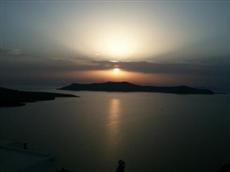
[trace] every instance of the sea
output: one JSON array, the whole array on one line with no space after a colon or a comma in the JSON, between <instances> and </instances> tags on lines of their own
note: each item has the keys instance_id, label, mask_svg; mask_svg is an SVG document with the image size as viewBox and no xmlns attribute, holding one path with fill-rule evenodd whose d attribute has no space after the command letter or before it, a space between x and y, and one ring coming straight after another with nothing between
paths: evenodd
<instances>
[{"instance_id":1,"label":"sea","mask_svg":"<svg viewBox=\"0 0 230 172\"><path fill-rule=\"evenodd\" d=\"M37 151L49 153L55 156L58 168L66 168L78 172L115 172L119 160L124 160L126 164L125 172L217 172L222 165L230 162L230 96L222 94L208 95L185 95L154 93L134 93L112 92L77 92L48 90L54 92L63 92L81 96L77 98L57 98L52 101L43 101L34 103L30 103L25 106L8 108L0 108L0 139L11 140L18 142L25 142L29 143L29 148Z\"/></svg>"}]
</instances>

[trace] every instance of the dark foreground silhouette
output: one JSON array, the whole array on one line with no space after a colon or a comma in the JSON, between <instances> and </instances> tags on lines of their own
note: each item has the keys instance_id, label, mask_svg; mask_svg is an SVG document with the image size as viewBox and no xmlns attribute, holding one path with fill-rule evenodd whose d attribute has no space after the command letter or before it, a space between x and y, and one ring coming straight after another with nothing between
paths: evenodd
<instances>
[{"instance_id":1,"label":"dark foreground silhouette","mask_svg":"<svg viewBox=\"0 0 230 172\"><path fill-rule=\"evenodd\" d=\"M123 160L119 160L118 162L118 166L116 172L125 172L125 162Z\"/></svg>"},{"instance_id":2,"label":"dark foreground silhouette","mask_svg":"<svg viewBox=\"0 0 230 172\"><path fill-rule=\"evenodd\" d=\"M224 165L223 165L219 172L230 172L230 164L226 164Z\"/></svg>"},{"instance_id":3,"label":"dark foreground silhouette","mask_svg":"<svg viewBox=\"0 0 230 172\"><path fill-rule=\"evenodd\" d=\"M26 104L27 103L39 101L49 100L53 100L57 97L76 97L78 96L67 94L52 93L44 92L40 92L22 91L14 90L1 87L0 88L0 107L7 107L18 106L22 106Z\"/></svg>"},{"instance_id":4,"label":"dark foreground silhouette","mask_svg":"<svg viewBox=\"0 0 230 172\"><path fill-rule=\"evenodd\" d=\"M74 83L64 87L60 88L62 90L82 91L107 91L112 92L112 91L131 92L158 92L165 93L184 94L214 94L214 92L210 90L206 89L199 89L186 86L163 87L153 86L143 86L134 84L127 82L107 82L103 83L98 83L84 84Z\"/></svg>"}]
</instances>

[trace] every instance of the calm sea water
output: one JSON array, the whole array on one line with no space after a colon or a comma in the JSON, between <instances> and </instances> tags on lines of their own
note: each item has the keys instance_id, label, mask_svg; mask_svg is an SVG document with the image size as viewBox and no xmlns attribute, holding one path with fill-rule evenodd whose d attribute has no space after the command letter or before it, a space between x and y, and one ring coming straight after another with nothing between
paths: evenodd
<instances>
[{"instance_id":1,"label":"calm sea water","mask_svg":"<svg viewBox=\"0 0 230 172\"><path fill-rule=\"evenodd\" d=\"M64 167L82 172L114 172L116 168L118 159L122 159L126 161L126 172L216 172L224 162L230 162L230 141L229 137L230 129L230 96L226 95L182 95L151 93L117 93L95 92L75 92L73 93L82 96L79 98L60 98L53 101L47 101L29 104L23 107L11 108L4 108L0 109L0 139L9 139L17 141L26 141L30 143L30 147L34 149L52 153L57 156L59 166Z\"/></svg>"}]
</instances>

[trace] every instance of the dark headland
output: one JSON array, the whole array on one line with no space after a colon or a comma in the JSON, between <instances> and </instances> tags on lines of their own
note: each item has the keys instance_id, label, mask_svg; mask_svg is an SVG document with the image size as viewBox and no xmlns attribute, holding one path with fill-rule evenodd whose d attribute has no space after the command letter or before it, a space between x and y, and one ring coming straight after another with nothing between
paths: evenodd
<instances>
[{"instance_id":1,"label":"dark headland","mask_svg":"<svg viewBox=\"0 0 230 172\"><path fill-rule=\"evenodd\" d=\"M57 97L77 97L77 96L69 94L50 93L46 92L41 92L23 91L16 90L0 87L0 107L6 107L21 106L25 105L27 103L40 101L49 100L53 100Z\"/></svg>"},{"instance_id":2,"label":"dark headland","mask_svg":"<svg viewBox=\"0 0 230 172\"><path fill-rule=\"evenodd\" d=\"M173 86L169 87L151 86L137 85L132 83L126 82L106 82L102 83L93 83L87 84L73 83L64 87L60 88L60 90L82 91L98 91L117 92L156 92L165 93L184 94L206 94L210 95L215 93L214 92L210 90L206 89L202 89L194 88L187 86Z\"/></svg>"}]
</instances>

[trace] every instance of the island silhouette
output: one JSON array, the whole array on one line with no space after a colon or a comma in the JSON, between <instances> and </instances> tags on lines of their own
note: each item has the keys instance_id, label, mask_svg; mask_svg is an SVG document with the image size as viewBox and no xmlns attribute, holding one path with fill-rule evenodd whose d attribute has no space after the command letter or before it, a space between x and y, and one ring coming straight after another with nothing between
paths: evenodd
<instances>
[{"instance_id":1,"label":"island silhouette","mask_svg":"<svg viewBox=\"0 0 230 172\"><path fill-rule=\"evenodd\" d=\"M21 106L26 105L26 103L41 101L48 100L53 100L57 97L79 97L74 95L69 94L51 93L47 92L43 92L27 91L22 91L10 89L2 87L0 87L0 107L6 107Z\"/></svg>"},{"instance_id":2,"label":"island silhouette","mask_svg":"<svg viewBox=\"0 0 230 172\"><path fill-rule=\"evenodd\" d=\"M214 92L208 89L203 89L195 88L187 86L167 86L169 87L163 86L149 86L139 85L128 82L117 82L107 81L109 82L97 83L84 84L78 83L73 83L69 85L59 88L59 90L63 90L80 91L98 91L117 92L156 92L165 93L184 94L206 94L210 95L215 93Z\"/></svg>"},{"instance_id":3,"label":"island silhouette","mask_svg":"<svg viewBox=\"0 0 230 172\"><path fill-rule=\"evenodd\" d=\"M195 88L187 86L170 86L166 87L156 86L149 86L139 85L128 82L117 82L107 81L109 82L97 83L84 84L80 83L73 83L69 85L59 88L58 87L59 90L80 91L95 91L118 92L156 92L163 93L184 94L203 94L210 95L215 94L214 92L208 89L203 89ZM53 100L57 97L79 97L71 94L55 93L35 91L22 91L0 87L0 107L22 106L28 103L33 102L48 100Z\"/></svg>"}]
</instances>

